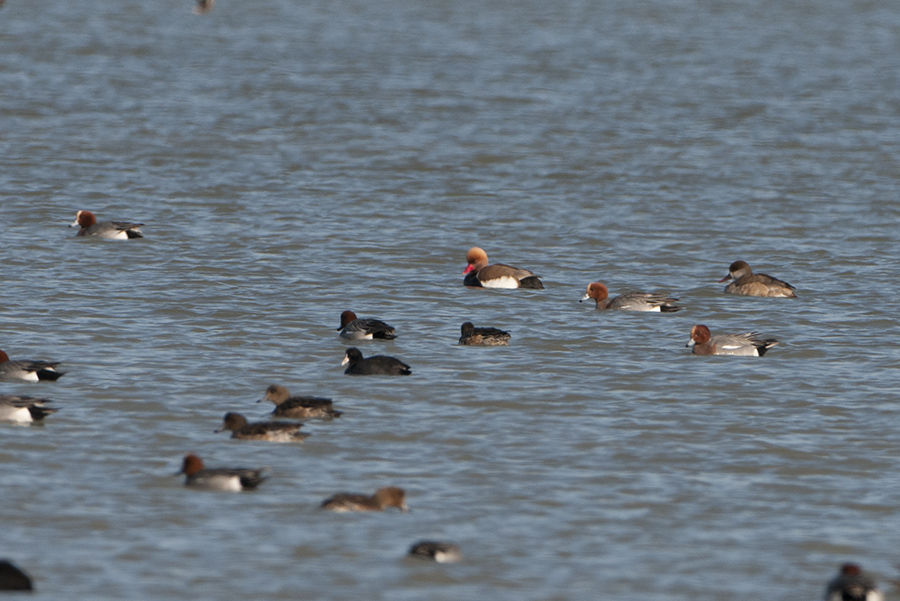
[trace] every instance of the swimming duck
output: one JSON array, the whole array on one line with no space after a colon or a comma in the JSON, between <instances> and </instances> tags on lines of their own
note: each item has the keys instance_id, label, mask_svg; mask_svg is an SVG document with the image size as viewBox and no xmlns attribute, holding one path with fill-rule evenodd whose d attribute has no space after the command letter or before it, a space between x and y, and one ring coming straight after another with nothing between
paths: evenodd
<instances>
[{"instance_id":1,"label":"swimming duck","mask_svg":"<svg viewBox=\"0 0 900 601\"><path fill-rule=\"evenodd\" d=\"M184 457L182 468L178 474L186 474L185 485L205 490L235 492L254 489L266 479L262 474L264 469L228 468L205 468L201 458L193 454L189 454Z\"/></svg>"},{"instance_id":2,"label":"swimming duck","mask_svg":"<svg viewBox=\"0 0 900 601\"><path fill-rule=\"evenodd\" d=\"M454 563L462 560L462 555L459 547L453 544L449 543L434 541L420 541L412 546L409 551L410 556L433 561L440 563Z\"/></svg>"},{"instance_id":3,"label":"swimming duck","mask_svg":"<svg viewBox=\"0 0 900 601\"><path fill-rule=\"evenodd\" d=\"M796 298L795 287L788 283L767 274L754 274L748 264L743 261L734 261L729 268L729 274L720 280L720 283L733 279L724 289L726 293L750 296Z\"/></svg>"},{"instance_id":4,"label":"swimming duck","mask_svg":"<svg viewBox=\"0 0 900 601\"><path fill-rule=\"evenodd\" d=\"M461 335L459 339L459 345L465 345L488 346L508 346L511 336L508 332L492 327L480 327L476 328L471 322L464 322L461 327Z\"/></svg>"},{"instance_id":5,"label":"swimming duck","mask_svg":"<svg viewBox=\"0 0 900 601\"><path fill-rule=\"evenodd\" d=\"M395 328L380 320L371 318L358 318L353 311L348 310L341 313L341 325L338 329L340 332L340 337L345 339L356 340L364 339L369 340L374 339L389 340L396 339Z\"/></svg>"},{"instance_id":6,"label":"swimming duck","mask_svg":"<svg viewBox=\"0 0 900 601\"><path fill-rule=\"evenodd\" d=\"M511 289L516 288L544 289L542 282L533 272L504 264L496 264L490 265L486 252L478 247L472 247L467 253L466 258L468 265L464 271L464 285L472 287L501 288Z\"/></svg>"},{"instance_id":7,"label":"swimming duck","mask_svg":"<svg viewBox=\"0 0 900 601\"><path fill-rule=\"evenodd\" d=\"M759 339L757 332L751 332L739 334L723 334L712 336L708 326L699 324L692 327L690 339L686 346L693 347L692 352L699 355L726 355L763 356L772 347L779 343L776 339Z\"/></svg>"},{"instance_id":8,"label":"swimming duck","mask_svg":"<svg viewBox=\"0 0 900 601\"><path fill-rule=\"evenodd\" d=\"M679 299L666 297L662 294L639 292L626 292L610 299L607 286L599 282L594 282L588 285L586 294L581 298L579 303L592 298L596 303L596 310L615 310L649 312L676 312L682 308L673 304Z\"/></svg>"},{"instance_id":9,"label":"swimming duck","mask_svg":"<svg viewBox=\"0 0 900 601\"><path fill-rule=\"evenodd\" d=\"M400 488L391 486L378 489L373 496L353 493L339 493L322 502L321 508L335 512L368 511L382 511L388 507L395 507L404 512L408 511L405 499L405 491Z\"/></svg>"},{"instance_id":10,"label":"swimming duck","mask_svg":"<svg viewBox=\"0 0 900 601\"><path fill-rule=\"evenodd\" d=\"M225 414L222 426L214 432L218 433L227 430L232 431L231 438L249 440L263 440L275 442L300 442L310 435L299 431L303 424L295 422L259 422L249 423L243 415L233 412L229 412Z\"/></svg>"},{"instance_id":11,"label":"swimming duck","mask_svg":"<svg viewBox=\"0 0 900 601\"><path fill-rule=\"evenodd\" d=\"M341 416L343 412L335 410L332 406L332 399L310 396L291 396L287 388L280 385L273 384L268 387L264 397L256 402L270 401L276 405L272 414L278 417L284 417L306 419L332 419Z\"/></svg>"},{"instance_id":12,"label":"swimming duck","mask_svg":"<svg viewBox=\"0 0 900 601\"><path fill-rule=\"evenodd\" d=\"M27 396L7 395L0 395L0 421L20 423L29 423L42 420L48 415L57 411L57 409L44 406L44 403L52 402L48 399L41 399Z\"/></svg>"},{"instance_id":13,"label":"swimming duck","mask_svg":"<svg viewBox=\"0 0 900 601\"><path fill-rule=\"evenodd\" d=\"M22 380L31 382L44 381L54 381L60 378L66 372L61 372L57 371L56 367L60 362L45 361L39 360L11 360L5 351L0 350L0 380Z\"/></svg>"},{"instance_id":14,"label":"swimming duck","mask_svg":"<svg viewBox=\"0 0 900 601\"><path fill-rule=\"evenodd\" d=\"M96 217L92 212L84 210L79 210L76 214L76 219L69 227L81 226L76 236L83 236L96 237L108 239L118 239L143 238L143 233L139 228L145 224L139 223L112 221L98 222Z\"/></svg>"},{"instance_id":15,"label":"swimming duck","mask_svg":"<svg viewBox=\"0 0 900 601\"><path fill-rule=\"evenodd\" d=\"M824 601L883 601L884 597L872 576L862 571L857 564L848 563L842 565L837 576L828 583L826 590Z\"/></svg>"}]
</instances>

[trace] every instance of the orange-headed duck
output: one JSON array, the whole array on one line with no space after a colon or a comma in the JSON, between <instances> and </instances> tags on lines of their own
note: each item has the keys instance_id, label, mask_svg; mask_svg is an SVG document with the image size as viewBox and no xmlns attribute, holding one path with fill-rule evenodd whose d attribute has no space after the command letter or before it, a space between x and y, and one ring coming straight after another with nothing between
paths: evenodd
<instances>
[{"instance_id":1,"label":"orange-headed duck","mask_svg":"<svg viewBox=\"0 0 900 601\"><path fill-rule=\"evenodd\" d=\"M342 312L341 317L341 325L338 329L340 333L341 338L352 340L369 340L374 339L391 340L396 338L394 327L380 320L372 318L358 318L353 311L347 310Z\"/></svg>"},{"instance_id":2,"label":"orange-headed duck","mask_svg":"<svg viewBox=\"0 0 900 601\"><path fill-rule=\"evenodd\" d=\"M377 490L373 496L351 493L339 493L322 502L321 508L334 512L369 511L382 511L388 507L395 507L404 512L408 511L405 499L405 491L397 487L384 487Z\"/></svg>"},{"instance_id":3,"label":"orange-headed duck","mask_svg":"<svg viewBox=\"0 0 900 601\"><path fill-rule=\"evenodd\" d=\"M139 228L145 224L140 223L124 222L113 221L98 222L96 217L92 212L84 210L79 210L76 214L76 219L69 227L81 227L76 236L83 236L96 237L110 239L116 239L143 238L143 233Z\"/></svg>"},{"instance_id":4,"label":"orange-headed duck","mask_svg":"<svg viewBox=\"0 0 900 601\"><path fill-rule=\"evenodd\" d=\"M462 555L459 547L451 543L432 541L420 541L411 547L408 554L413 557L433 561L440 563L454 563L462 560Z\"/></svg>"},{"instance_id":5,"label":"orange-headed duck","mask_svg":"<svg viewBox=\"0 0 900 601\"><path fill-rule=\"evenodd\" d=\"M233 412L227 412L224 417L222 426L214 432L218 433L227 430L232 432L231 438L247 440L262 440L274 442L300 442L310 434L301 433L300 429L303 425L302 423L281 421L248 423L247 419L241 414Z\"/></svg>"},{"instance_id":6,"label":"orange-headed duck","mask_svg":"<svg viewBox=\"0 0 900 601\"><path fill-rule=\"evenodd\" d=\"M763 356L768 350L779 342L774 339L761 340L756 332L751 332L739 334L723 334L712 336L709 327L699 324L692 327L689 341L686 346L693 347L692 352L699 355L730 355L753 356Z\"/></svg>"},{"instance_id":7,"label":"orange-headed duck","mask_svg":"<svg viewBox=\"0 0 900 601\"><path fill-rule=\"evenodd\" d=\"M508 332L492 327L476 327L470 322L464 322L461 327L461 336L459 339L459 345L490 346L508 346L511 336Z\"/></svg>"},{"instance_id":8,"label":"orange-headed duck","mask_svg":"<svg viewBox=\"0 0 900 601\"><path fill-rule=\"evenodd\" d=\"M184 457L182 468L178 474L186 474L185 486L214 491L236 492L254 489L266 479L262 474L265 469L225 468L205 468L201 458L193 454L189 454Z\"/></svg>"},{"instance_id":9,"label":"orange-headed duck","mask_svg":"<svg viewBox=\"0 0 900 601\"><path fill-rule=\"evenodd\" d=\"M31 382L44 381L54 381L61 377L66 372L58 372L55 367L61 363L37 360L10 360L9 356L4 351L0 350L0 380L22 380Z\"/></svg>"},{"instance_id":10,"label":"orange-headed duck","mask_svg":"<svg viewBox=\"0 0 900 601\"><path fill-rule=\"evenodd\" d=\"M307 419L331 419L341 416L343 412L335 410L332 406L332 399L310 396L291 396L287 388L281 385L273 384L268 387L264 397L256 402L270 401L276 406L272 413L274 416Z\"/></svg>"},{"instance_id":11,"label":"orange-headed duck","mask_svg":"<svg viewBox=\"0 0 900 601\"><path fill-rule=\"evenodd\" d=\"M824 596L825 601L884 601L883 593L878 589L874 578L861 570L859 566L851 563L842 565L837 576L829 582Z\"/></svg>"},{"instance_id":12,"label":"orange-headed duck","mask_svg":"<svg viewBox=\"0 0 900 601\"><path fill-rule=\"evenodd\" d=\"M732 280L723 290L727 293L751 296L796 298L795 287L788 283L769 275L752 273L750 266L745 261L734 261L729 268L729 274L720 280L720 283L725 281Z\"/></svg>"},{"instance_id":13,"label":"orange-headed duck","mask_svg":"<svg viewBox=\"0 0 900 601\"><path fill-rule=\"evenodd\" d=\"M544 289L542 282L533 272L503 264L497 264L489 265L488 257L485 251L478 247L472 247L467 253L466 258L468 265L464 272L464 285L472 287L501 288L511 289L516 288Z\"/></svg>"},{"instance_id":14,"label":"orange-headed duck","mask_svg":"<svg viewBox=\"0 0 900 601\"><path fill-rule=\"evenodd\" d=\"M29 423L42 420L48 415L57 411L58 409L46 407L43 403L53 402L48 399L33 398L28 396L6 395L0 395L0 421L20 423Z\"/></svg>"},{"instance_id":15,"label":"orange-headed duck","mask_svg":"<svg viewBox=\"0 0 900 601\"><path fill-rule=\"evenodd\" d=\"M597 310L604 309L647 312L676 312L682 308L673 304L678 298L669 298L662 294L638 292L627 292L609 299L609 290L605 284L598 282L593 282L588 285L586 294L581 298L579 302L594 298Z\"/></svg>"},{"instance_id":16,"label":"orange-headed duck","mask_svg":"<svg viewBox=\"0 0 900 601\"><path fill-rule=\"evenodd\" d=\"M347 349L341 365L348 365L344 373L348 375L411 375L411 371L410 366L393 357L381 355L376 355L365 359L358 348L351 347Z\"/></svg>"}]
</instances>

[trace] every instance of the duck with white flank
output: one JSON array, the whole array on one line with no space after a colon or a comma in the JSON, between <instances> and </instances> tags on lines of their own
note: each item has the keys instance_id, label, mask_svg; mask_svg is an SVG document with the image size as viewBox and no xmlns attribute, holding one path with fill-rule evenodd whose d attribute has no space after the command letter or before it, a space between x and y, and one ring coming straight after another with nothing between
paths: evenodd
<instances>
[{"instance_id":1,"label":"duck with white flank","mask_svg":"<svg viewBox=\"0 0 900 601\"><path fill-rule=\"evenodd\" d=\"M60 378L66 372L59 372L56 368L61 362L34 360L11 360L5 351L0 350L0 380L22 380L31 382L46 381L54 381Z\"/></svg>"},{"instance_id":2,"label":"duck with white flank","mask_svg":"<svg viewBox=\"0 0 900 601\"><path fill-rule=\"evenodd\" d=\"M186 474L185 486L206 490L224 492L236 492L256 489L255 488L266 479L262 474L265 469L229 468L205 468L201 458L193 454L189 454L184 457L182 468L177 474Z\"/></svg>"},{"instance_id":3,"label":"duck with white flank","mask_svg":"<svg viewBox=\"0 0 900 601\"><path fill-rule=\"evenodd\" d=\"M720 334L713 337L707 326L699 324L692 327L690 341L685 345L692 348L692 353L700 355L729 355L752 356L763 356L772 347L779 343L776 339L760 339L756 332L750 332L739 334Z\"/></svg>"},{"instance_id":4,"label":"duck with white flank","mask_svg":"<svg viewBox=\"0 0 900 601\"><path fill-rule=\"evenodd\" d=\"M478 247L473 247L467 253L466 258L468 265L464 271L464 285L471 287L500 288L512 289L517 288L544 289L541 280L531 271L503 264L489 264L488 256L484 250Z\"/></svg>"},{"instance_id":5,"label":"duck with white flank","mask_svg":"<svg viewBox=\"0 0 900 601\"><path fill-rule=\"evenodd\" d=\"M422 541L413 545L409 551L409 556L441 563L454 563L462 560L462 555L459 547L453 544L449 543L434 541Z\"/></svg>"},{"instance_id":6,"label":"duck with white flank","mask_svg":"<svg viewBox=\"0 0 900 601\"><path fill-rule=\"evenodd\" d=\"M0 421L19 423L30 423L43 420L46 416L59 410L58 409L47 407L44 404L52 401L48 399L43 399L26 396L8 395L0 395Z\"/></svg>"},{"instance_id":7,"label":"duck with white flank","mask_svg":"<svg viewBox=\"0 0 900 601\"><path fill-rule=\"evenodd\" d=\"M341 325L338 329L340 333L341 338L352 340L370 340L374 339L391 340L396 338L394 327L380 320L372 318L358 318L353 311L348 310L341 313Z\"/></svg>"},{"instance_id":8,"label":"duck with white flank","mask_svg":"<svg viewBox=\"0 0 900 601\"><path fill-rule=\"evenodd\" d=\"M673 304L679 299L668 297L662 294L639 292L626 292L620 295L610 298L607 286L599 282L594 282L588 285L586 294L581 298L579 303L592 298L595 302L597 310L614 310L648 312L676 312L682 308Z\"/></svg>"},{"instance_id":9,"label":"duck with white flank","mask_svg":"<svg viewBox=\"0 0 900 601\"><path fill-rule=\"evenodd\" d=\"M140 223L113 221L98 222L96 216L90 211L81 210L76 213L76 219L69 227L81 227L76 236L98 237L108 239L118 239L122 240L134 238L143 238L143 233L139 228L145 224Z\"/></svg>"},{"instance_id":10,"label":"duck with white flank","mask_svg":"<svg viewBox=\"0 0 900 601\"><path fill-rule=\"evenodd\" d=\"M860 566L850 563L842 565L837 576L829 582L824 597L825 601L884 601L884 594L878 589L874 578L861 570Z\"/></svg>"}]
</instances>

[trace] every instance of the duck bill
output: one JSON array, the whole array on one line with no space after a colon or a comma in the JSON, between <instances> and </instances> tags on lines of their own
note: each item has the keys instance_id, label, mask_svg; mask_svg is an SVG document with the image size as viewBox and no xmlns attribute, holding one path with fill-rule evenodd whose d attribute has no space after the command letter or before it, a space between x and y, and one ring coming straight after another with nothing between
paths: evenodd
<instances>
[{"instance_id":1,"label":"duck bill","mask_svg":"<svg viewBox=\"0 0 900 601\"><path fill-rule=\"evenodd\" d=\"M585 293L581 298L579 301L579 303L584 302L584 301L589 299L590 298L589 293Z\"/></svg>"},{"instance_id":2,"label":"duck bill","mask_svg":"<svg viewBox=\"0 0 900 601\"><path fill-rule=\"evenodd\" d=\"M345 355L341 362L341 366L343 366L349 363L349 358Z\"/></svg>"},{"instance_id":3,"label":"duck bill","mask_svg":"<svg viewBox=\"0 0 900 601\"><path fill-rule=\"evenodd\" d=\"M474 270L474 264L469 264L462 273L462 275L465 275Z\"/></svg>"},{"instance_id":4,"label":"duck bill","mask_svg":"<svg viewBox=\"0 0 900 601\"><path fill-rule=\"evenodd\" d=\"M696 342L694 341L696 340L690 339L686 345L684 346L688 348L695 346Z\"/></svg>"},{"instance_id":5,"label":"duck bill","mask_svg":"<svg viewBox=\"0 0 900 601\"><path fill-rule=\"evenodd\" d=\"M731 274L729 274L723 278L720 281L719 279L719 283L723 283L733 278L732 277Z\"/></svg>"},{"instance_id":6,"label":"duck bill","mask_svg":"<svg viewBox=\"0 0 900 601\"><path fill-rule=\"evenodd\" d=\"M73 227L80 227L80 223L79 225L77 218L75 221L68 225L68 227L72 228Z\"/></svg>"}]
</instances>

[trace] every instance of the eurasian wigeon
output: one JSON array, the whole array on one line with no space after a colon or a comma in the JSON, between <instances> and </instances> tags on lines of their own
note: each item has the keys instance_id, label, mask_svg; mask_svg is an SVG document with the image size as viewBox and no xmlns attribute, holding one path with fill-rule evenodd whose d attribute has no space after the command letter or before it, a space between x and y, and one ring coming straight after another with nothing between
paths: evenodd
<instances>
[{"instance_id":1,"label":"eurasian wigeon","mask_svg":"<svg viewBox=\"0 0 900 601\"><path fill-rule=\"evenodd\" d=\"M388 507L395 507L404 512L408 511L405 499L405 491L397 487L384 487L377 490L373 496L351 493L339 493L322 502L321 508L334 512L369 511L382 511Z\"/></svg>"},{"instance_id":2,"label":"eurasian wigeon","mask_svg":"<svg viewBox=\"0 0 900 601\"><path fill-rule=\"evenodd\" d=\"M285 417L307 419L332 419L341 416L343 412L333 409L331 398L326 398L310 396L291 396L287 388L280 385L273 384L268 387L264 397L256 402L269 401L276 405L272 414L278 417Z\"/></svg>"},{"instance_id":3,"label":"eurasian wigeon","mask_svg":"<svg viewBox=\"0 0 900 601\"><path fill-rule=\"evenodd\" d=\"M43 399L26 396L8 395L0 395L0 421L20 423L29 423L42 420L48 415L57 411L59 409L45 407L44 403L53 402L48 399Z\"/></svg>"},{"instance_id":4,"label":"eurasian wigeon","mask_svg":"<svg viewBox=\"0 0 900 601\"><path fill-rule=\"evenodd\" d=\"M196 4L194 8L193 13L197 15L201 15L206 13L213 9L216 0L196 0Z\"/></svg>"},{"instance_id":5,"label":"eurasian wigeon","mask_svg":"<svg viewBox=\"0 0 900 601\"><path fill-rule=\"evenodd\" d=\"M609 290L605 284L598 282L588 284L587 291L579 302L594 298L597 310L615 310L649 312L676 312L682 308L673 304L678 298L669 298L662 294L638 292L627 292L609 299Z\"/></svg>"},{"instance_id":6,"label":"eurasian wigeon","mask_svg":"<svg viewBox=\"0 0 900 601\"><path fill-rule=\"evenodd\" d=\"M265 469L225 468L205 468L201 459L193 454L189 454L184 457L182 468L177 474L186 474L185 486L207 490L229 492L236 492L254 489L266 479L262 474Z\"/></svg>"},{"instance_id":7,"label":"eurasian wigeon","mask_svg":"<svg viewBox=\"0 0 900 601\"><path fill-rule=\"evenodd\" d=\"M462 560L462 554L458 546L450 543L434 541L422 541L413 545L410 549L408 554L413 557L433 561L440 563L454 563Z\"/></svg>"},{"instance_id":8,"label":"eurasian wigeon","mask_svg":"<svg viewBox=\"0 0 900 601\"><path fill-rule=\"evenodd\" d=\"M60 372L56 370L56 366L61 362L56 362L36 360L11 360L5 351L0 350L0 380L22 380L31 382L44 381L54 381L61 377L66 372Z\"/></svg>"},{"instance_id":9,"label":"eurasian wigeon","mask_svg":"<svg viewBox=\"0 0 900 601\"><path fill-rule=\"evenodd\" d=\"M143 238L143 233L139 228L145 224L140 223L112 221L98 222L96 217L92 212L84 210L79 210L76 214L76 219L69 227L81 226L76 236L83 236L96 237L110 239L116 239Z\"/></svg>"},{"instance_id":10,"label":"eurasian wigeon","mask_svg":"<svg viewBox=\"0 0 900 601\"><path fill-rule=\"evenodd\" d=\"M461 327L461 336L459 339L459 345L492 346L508 346L511 336L508 332L492 327L476 327L470 322L464 322Z\"/></svg>"},{"instance_id":11,"label":"eurasian wigeon","mask_svg":"<svg viewBox=\"0 0 900 601\"><path fill-rule=\"evenodd\" d=\"M739 334L723 334L712 336L708 326L699 324L692 327L690 340L685 346L693 347L692 352L699 355L725 355L762 356L772 347L779 342L775 339L759 339L757 332L751 332Z\"/></svg>"},{"instance_id":12,"label":"eurasian wigeon","mask_svg":"<svg viewBox=\"0 0 900 601\"><path fill-rule=\"evenodd\" d=\"M720 280L720 283L733 279L723 290L727 293L750 296L796 298L795 287L788 283L769 275L752 273L750 266L745 261L734 261L729 268L729 274Z\"/></svg>"},{"instance_id":13,"label":"eurasian wigeon","mask_svg":"<svg viewBox=\"0 0 900 601\"><path fill-rule=\"evenodd\" d=\"M884 601L884 595L878 588L874 578L861 570L860 566L850 563L841 565L837 576L829 582L824 596L825 601Z\"/></svg>"},{"instance_id":14,"label":"eurasian wigeon","mask_svg":"<svg viewBox=\"0 0 900 601\"><path fill-rule=\"evenodd\" d=\"M360 349L353 347L347 349L341 365L348 365L344 373L348 375L408 375L412 374L410 366L393 357L381 355L377 355L364 359Z\"/></svg>"},{"instance_id":15,"label":"eurasian wigeon","mask_svg":"<svg viewBox=\"0 0 900 601\"><path fill-rule=\"evenodd\" d=\"M232 432L231 438L249 440L262 440L274 442L301 442L310 434L300 433L303 423L278 421L274 422L259 422L249 423L243 415L233 412L227 412L224 417L222 426L213 432L217 433L227 430Z\"/></svg>"},{"instance_id":16,"label":"eurasian wigeon","mask_svg":"<svg viewBox=\"0 0 900 601\"><path fill-rule=\"evenodd\" d=\"M485 251L478 247L472 247L467 253L466 258L468 265L464 272L464 285L472 287L499 288L511 289L515 288L544 289L542 282L533 272L503 264L497 264L489 265L488 257Z\"/></svg>"},{"instance_id":17,"label":"eurasian wigeon","mask_svg":"<svg viewBox=\"0 0 900 601\"><path fill-rule=\"evenodd\" d=\"M374 339L391 340L396 338L394 327L380 320L372 318L358 318L353 311L347 310L341 313L341 325L338 329L340 333L341 338L353 340L369 340Z\"/></svg>"},{"instance_id":18,"label":"eurasian wigeon","mask_svg":"<svg viewBox=\"0 0 900 601\"><path fill-rule=\"evenodd\" d=\"M33 586L30 577L23 571L8 560L4 559L0 561L0 590L6 591L25 590L33 590Z\"/></svg>"}]
</instances>

